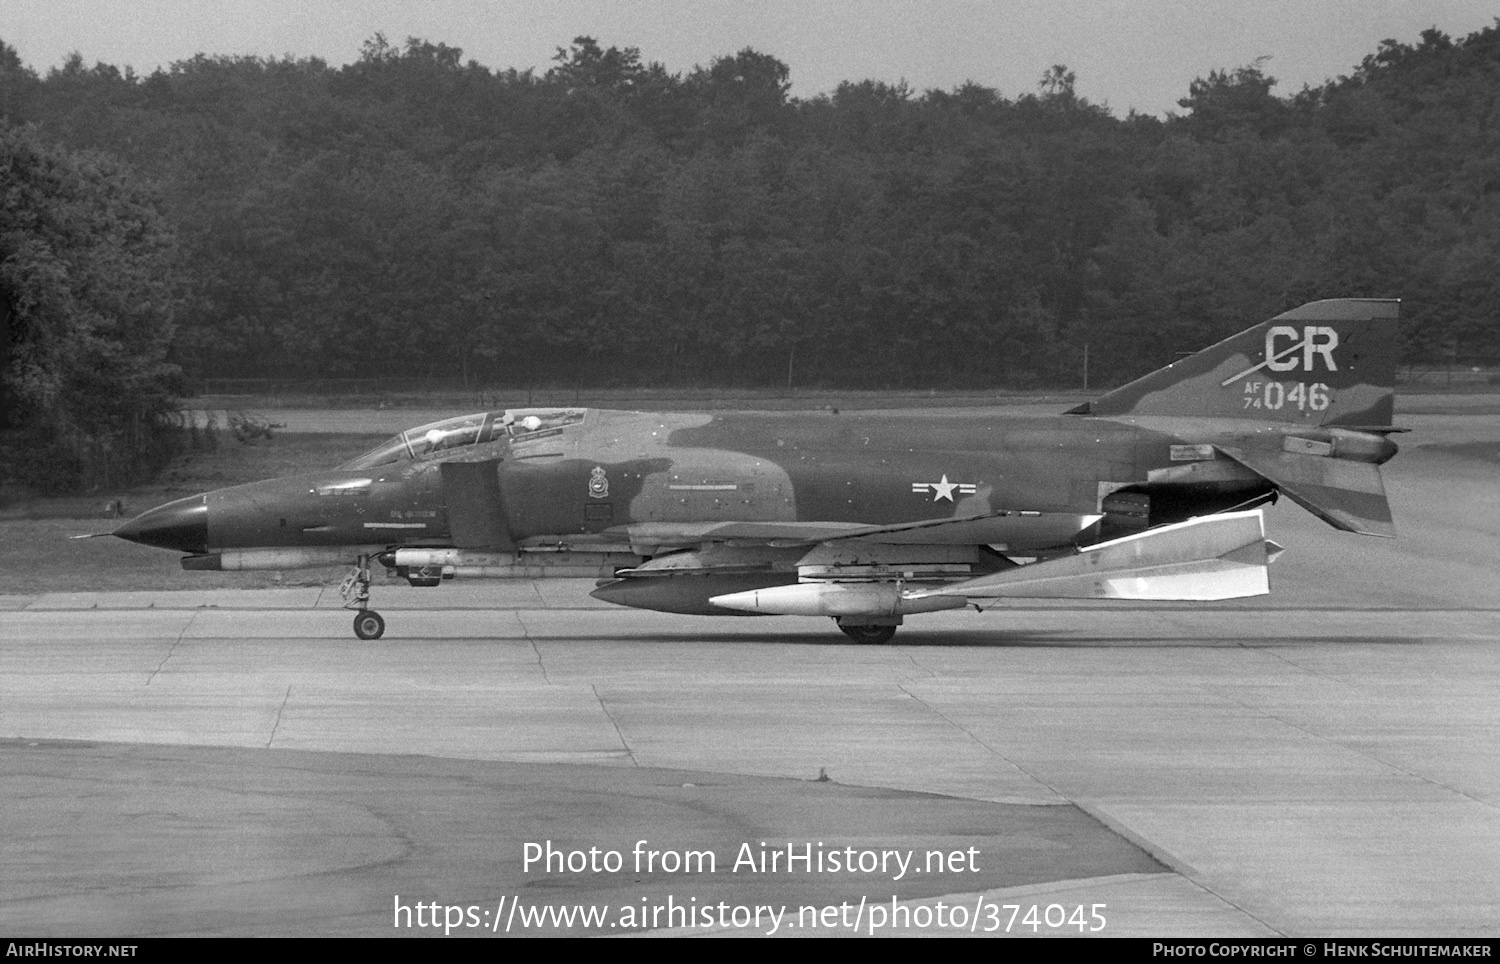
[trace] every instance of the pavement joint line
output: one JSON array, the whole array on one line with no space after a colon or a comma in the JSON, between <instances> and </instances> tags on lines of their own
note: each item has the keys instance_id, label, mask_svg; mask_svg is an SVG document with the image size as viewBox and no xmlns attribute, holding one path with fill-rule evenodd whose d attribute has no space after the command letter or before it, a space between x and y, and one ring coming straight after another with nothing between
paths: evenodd
<instances>
[{"instance_id":1,"label":"pavement joint line","mask_svg":"<svg viewBox=\"0 0 1500 964\"><path fill-rule=\"evenodd\" d=\"M937 679L937 673L917 660L911 647L902 645L898 643L894 647L901 653L906 656L913 666L925 673L927 679Z\"/></svg>"},{"instance_id":2,"label":"pavement joint line","mask_svg":"<svg viewBox=\"0 0 1500 964\"><path fill-rule=\"evenodd\" d=\"M1069 800L1072 804L1149 855L1193 886L1239 912L1277 936L1288 937L1286 933L1218 891L1205 882L1205 875L1194 866L1163 847L1156 841L1137 833L1133 827L1112 816L1095 800L1079 797Z\"/></svg>"},{"instance_id":3,"label":"pavement joint line","mask_svg":"<svg viewBox=\"0 0 1500 964\"><path fill-rule=\"evenodd\" d=\"M1058 789L1006 756L997 749L975 735L972 731L957 723L937 708L908 689L905 684L898 684L898 688L910 698L951 727L958 730L993 756L1003 761L1016 771L1047 790L1060 800L1067 800L1066 796L1058 791Z\"/></svg>"},{"instance_id":4,"label":"pavement joint line","mask_svg":"<svg viewBox=\"0 0 1500 964\"><path fill-rule=\"evenodd\" d=\"M176 648L180 645L187 632L197 617L197 611L193 611L193 614L184 625L166 654L155 669L149 674L146 683L147 688L160 672L175 653Z\"/></svg>"},{"instance_id":5,"label":"pavement joint line","mask_svg":"<svg viewBox=\"0 0 1500 964\"><path fill-rule=\"evenodd\" d=\"M270 749L277 733L285 709L289 701L292 688L290 683L279 707L277 713L271 732L270 737L267 742L265 748Z\"/></svg>"},{"instance_id":6,"label":"pavement joint line","mask_svg":"<svg viewBox=\"0 0 1500 964\"><path fill-rule=\"evenodd\" d=\"M538 667L541 671L544 680L548 685L552 685L543 658L536 640L532 635L522 615L523 610L514 610L513 616L520 628L526 641L530 644L535 655Z\"/></svg>"},{"instance_id":7,"label":"pavement joint line","mask_svg":"<svg viewBox=\"0 0 1500 964\"><path fill-rule=\"evenodd\" d=\"M1344 743L1286 719L1274 712L1251 705L1236 697L1228 697L1234 702L1247 710L1251 710L1320 742L1371 761L1384 768L1430 786L1442 789L1492 809L1500 809L1495 803L1408 769L1354 745ZM1341 682L1334 678L1329 678L1336 682Z\"/></svg>"},{"instance_id":8,"label":"pavement joint line","mask_svg":"<svg viewBox=\"0 0 1500 964\"><path fill-rule=\"evenodd\" d=\"M608 709L604 699L599 692L596 684L590 684L591 691L598 702L602 711L613 726L622 745L633 766L637 768L641 766L618 724Z\"/></svg>"},{"instance_id":9,"label":"pavement joint line","mask_svg":"<svg viewBox=\"0 0 1500 964\"><path fill-rule=\"evenodd\" d=\"M1272 641L1267 641L1259 643L1240 641L1239 648L1249 651L1263 653L1301 672L1327 681L1340 686L1348 687L1353 686L1347 680L1326 674L1302 665L1277 650Z\"/></svg>"},{"instance_id":10,"label":"pavement joint line","mask_svg":"<svg viewBox=\"0 0 1500 964\"><path fill-rule=\"evenodd\" d=\"M1284 931L1214 889L1195 877L1186 877L1189 883L1241 913L1251 920L1264 927L1279 937L1286 938L1290 936Z\"/></svg>"}]
</instances>

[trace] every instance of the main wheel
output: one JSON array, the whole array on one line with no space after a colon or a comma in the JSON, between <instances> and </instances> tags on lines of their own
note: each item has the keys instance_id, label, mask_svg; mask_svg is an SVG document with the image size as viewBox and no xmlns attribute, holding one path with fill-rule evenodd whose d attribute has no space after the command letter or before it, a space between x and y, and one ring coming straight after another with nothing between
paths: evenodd
<instances>
[{"instance_id":1,"label":"main wheel","mask_svg":"<svg viewBox=\"0 0 1500 964\"><path fill-rule=\"evenodd\" d=\"M385 623L381 615L372 610L365 610L356 613L353 624L354 634L363 641L381 638L385 629Z\"/></svg>"},{"instance_id":2,"label":"main wheel","mask_svg":"<svg viewBox=\"0 0 1500 964\"><path fill-rule=\"evenodd\" d=\"M892 625L858 625L840 624L839 629L857 643L874 645L883 644L890 641L895 634L897 627Z\"/></svg>"}]
</instances>

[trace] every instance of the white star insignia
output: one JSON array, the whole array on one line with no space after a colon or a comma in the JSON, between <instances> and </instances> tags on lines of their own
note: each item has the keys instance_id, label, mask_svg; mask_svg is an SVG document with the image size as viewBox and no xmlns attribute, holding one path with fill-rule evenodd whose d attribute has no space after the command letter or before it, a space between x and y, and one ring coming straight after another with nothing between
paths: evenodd
<instances>
[{"instance_id":1,"label":"white star insignia","mask_svg":"<svg viewBox=\"0 0 1500 964\"><path fill-rule=\"evenodd\" d=\"M926 493L930 491L934 494L933 502L944 500L954 502L954 490L963 495L971 495L976 494L977 488L976 484L949 482L945 473L939 482L933 483L912 482L912 492L917 493Z\"/></svg>"}]
</instances>

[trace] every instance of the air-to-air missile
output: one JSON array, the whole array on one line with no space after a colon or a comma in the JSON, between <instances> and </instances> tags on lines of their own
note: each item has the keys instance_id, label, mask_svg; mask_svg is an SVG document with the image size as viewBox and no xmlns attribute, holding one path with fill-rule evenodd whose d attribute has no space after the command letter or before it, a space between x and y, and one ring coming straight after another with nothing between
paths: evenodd
<instances>
[{"instance_id":1,"label":"air-to-air missile","mask_svg":"<svg viewBox=\"0 0 1500 964\"><path fill-rule=\"evenodd\" d=\"M183 568L205 570L285 569L343 564L354 567L342 588L360 638L380 637L385 621L368 606L373 563L426 587L454 577L594 576L594 597L625 606L688 614L824 616L859 642L885 642L906 616L1017 597L1210 600L1267 593L1269 563L1280 549L1265 538L1259 506L1283 494L1339 529L1383 537L1395 534L1379 467L1398 451L1391 441L1398 302L1340 298L1300 306L1060 415L1042 417L1000 416L988 411L832 413L646 413L575 408L492 410L409 429L338 468L218 490L154 508L114 530L120 538L184 552Z\"/></svg>"}]
</instances>

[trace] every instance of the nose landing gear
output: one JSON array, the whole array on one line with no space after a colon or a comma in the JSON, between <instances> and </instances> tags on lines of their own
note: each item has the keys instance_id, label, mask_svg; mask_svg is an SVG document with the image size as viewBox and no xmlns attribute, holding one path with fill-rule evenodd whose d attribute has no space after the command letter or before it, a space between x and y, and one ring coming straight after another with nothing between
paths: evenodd
<instances>
[{"instance_id":1,"label":"nose landing gear","mask_svg":"<svg viewBox=\"0 0 1500 964\"><path fill-rule=\"evenodd\" d=\"M357 637L363 640L379 639L385 630L385 623L380 614L372 610L367 610L356 613L353 624L354 631Z\"/></svg>"},{"instance_id":2,"label":"nose landing gear","mask_svg":"<svg viewBox=\"0 0 1500 964\"><path fill-rule=\"evenodd\" d=\"M379 613L368 608L370 595L369 590L372 577L369 566L370 560L369 555L361 555L356 565L340 586L339 591L344 600L344 608L356 610L353 625L354 635L363 640L379 639L385 631L385 622Z\"/></svg>"}]
</instances>

